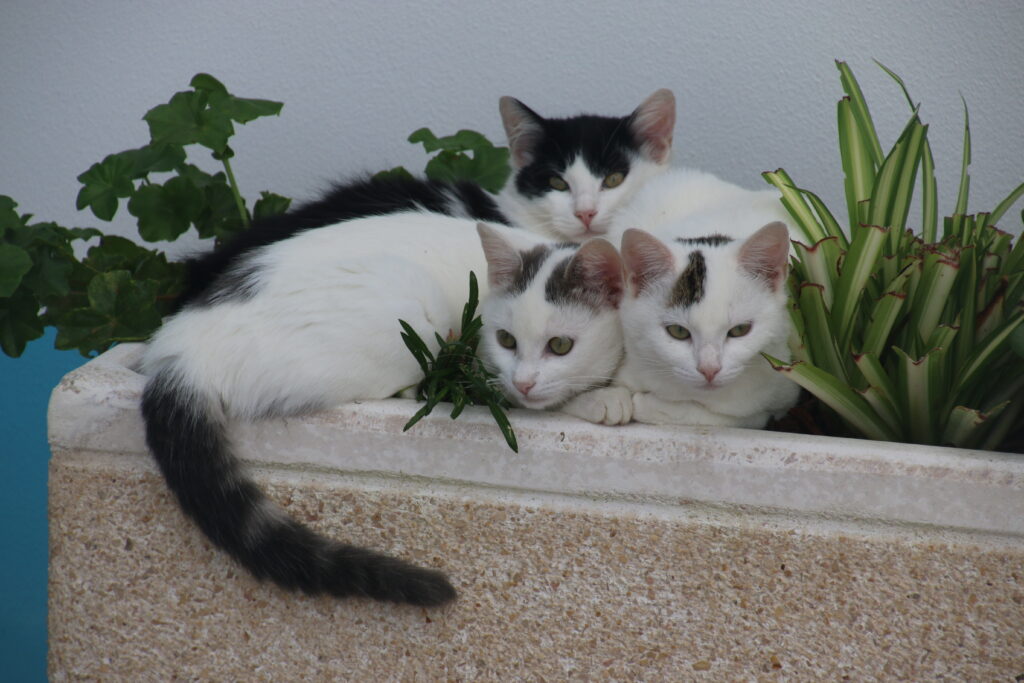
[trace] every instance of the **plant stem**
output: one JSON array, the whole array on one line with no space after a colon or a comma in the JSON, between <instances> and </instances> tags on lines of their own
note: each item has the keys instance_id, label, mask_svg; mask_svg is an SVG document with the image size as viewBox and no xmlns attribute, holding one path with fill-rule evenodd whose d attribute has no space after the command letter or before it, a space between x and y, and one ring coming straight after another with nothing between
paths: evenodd
<instances>
[{"instance_id":1,"label":"plant stem","mask_svg":"<svg viewBox=\"0 0 1024 683\"><path fill-rule=\"evenodd\" d=\"M245 208L244 203L237 187L237 183L228 159L224 158L222 160L228 180L228 183L234 197L244 229L250 228L250 221L248 213Z\"/></svg>"}]
</instances>

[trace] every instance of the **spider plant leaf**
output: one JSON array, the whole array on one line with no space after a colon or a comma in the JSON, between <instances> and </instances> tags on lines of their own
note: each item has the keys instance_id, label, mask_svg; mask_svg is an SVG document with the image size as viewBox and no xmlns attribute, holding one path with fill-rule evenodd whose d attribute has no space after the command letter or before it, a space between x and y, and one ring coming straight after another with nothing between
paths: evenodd
<instances>
[{"instance_id":1,"label":"spider plant leaf","mask_svg":"<svg viewBox=\"0 0 1024 683\"><path fill-rule=\"evenodd\" d=\"M937 251L925 254L922 276L910 305L911 321L911 328L920 339L925 340L931 336L939 322L960 268L959 263L951 260L947 255Z\"/></svg>"},{"instance_id":2,"label":"spider plant leaf","mask_svg":"<svg viewBox=\"0 0 1024 683\"><path fill-rule=\"evenodd\" d=\"M836 64L840 74L841 84L850 101L851 109L872 160L877 165L881 164L883 155L881 146L865 99L858 83L847 63L837 60Z\"/></svg>"},{"instance_id":3,"label":"spider plant leaf","mask_svg":"<svg viewBox=\"0 0 1024 683\"><path fill-rule=\"evenodd\" d=\"M839 146L844 178L844 186L851 231L855 225L862 224L861 205L872 197L872 189L875 183L877 162L873 158L870 141L865 139L862 128L858 125L850 98L846 97L837 102L837 119Z\"/></svg>"},{"instance_id":4,"label":"spider plant leaf","mask_svg":"<svg viewBox=\"0 0 1024 683\"><path fill-rule=\"evenodd\" d=\"M882 418L890 429L895 433L899 434L901 421L899 411L896 407L884 394L878 387L870 386L862 390L856 391L871 407L878 416Z\"/></svg>"},{"instance_id":5,"label":"spider plant leaf","mask_svg":"<svg viewBox=\"0 0 1024 683\"><path fill-rule=\"evenodd\" d=\"M766 354L762 354L771 363L772 367L810 392L835 411L859 433L869 439L892 441L897 440L898 434L890 428L886 421L877 415L869 403L846 383L821 369L805 363L797 363L787 364Z\"/></svg>"},{"instance_id":6,"label":"spider plant leaf","mask_svg":"<svg viewBox=\"0 0 1024 683\"><path fill-rule=\"evenodd\" d=\"M834 236L830 236L819 241L812 246L808 246L796 241L792 243L798 264L802 271L802 280L806 283L820 284L823 288L823 297L826 307L831 307L833 298L833 290L835 281L838 277L838 262L840 251L834 248L838 238Z\"/></svg>"},{"instance_id":7,"label":"spider plant leaf","mask_svg":"<svg viewBox=\"0 0 1024 683\"><path fill-rule=\"evenodd\" d=\"M875 302L861 348L861 354L880 354L891 345L889 340L893 327L900 316L902 309L907 297L904 293L896 291L888 291Z\"/></svg>"},{"instance_id":8,"label":"spider plant leaf","mask_svg":"<svg viewBox=\"0 0 1024 683\"><path fill-rule=\"evenodd\" d=\"M971 142L969 122L969 114L966 100L961 96L964 112L964 122L963 151L961 169L961 176L956 205L953 211L954 215L965 215L967 212L970 178L968 168L971 162Z\"/></svg>"},{"instance_id":9,"label":"spider plant leaf","mask_svg":"<svg viewBox=\"0 0 1024 683\"><path fill-rule=\"evenodd\" d=\"M841 349L848 347L851 332L857 316L861 295L869 278L874 271L881 255L888 229L873 225L859 227L855 232L848 251L841 267L841 271L835 290L832 317Z\"/></svg>"},{"instance_id":10,"label":"spider plant leaf","mask_svg":"<svg viewBox=\"0 0 1024 683\"><path fill-rule=\"evenodd\" d=\"M814 364L837 377L847 380L847 373L836 345L837 337L832 326L832 318L824 302L824 287L814 283L803 283L800 288L799 306L804 320L809 348L813 349L812 358Z\"/></svg>"},{"instance_id":11,"label":"spider plant leaf","mask_svg":"<svg viewBox=\"0 0 1024 683\"><path fill-rule=\"evenodd\" d=\"M854 357L854 363L867 382L869 387L873 388L898 411L900 406L896 399L897 395L896 386L881 363L879 353L861 353Z\"/></svg>"},{"instance_id":12,"label":"spider plant leaf","mask_svg":"<svg viewBox=\"0 0 1024 683\"><path fill-rule=\"evenodd\" d=\"M1024 183L1021 183L1001 202L997 206L991 213L990 222L997 225L1004 215L1020 198L1024 193Z\"/></svg>"},{"instance_id":13,"label":"spider plant leaf","mask_svg":"<svg viewBox=\"0 0 1024 683\"><path fill-rule=\"evenodd\" d=\"M825 230L819 223L813 212L784 169L779 168L775 171L761 173L763 177L780 191L782 203L792 217L809 242L815 243L827 236Z\"/></svg>"},{"instance_id":14,"label":"spider plant leaf","mask_svg":"<svg viewBox=\"0 0 1024 683\"><path fill-rule=\"evenodd\" d=\"M987 365L994 360L1015 331L1024 323L1024 311L1019 311L1012 316L997 330L981 340L969 355L961 369L951 396L952 400L951 405L955 405L963 402L959 397L964 396L979 382L985 379L984 371Z\"/></svg>"}]
</instances>

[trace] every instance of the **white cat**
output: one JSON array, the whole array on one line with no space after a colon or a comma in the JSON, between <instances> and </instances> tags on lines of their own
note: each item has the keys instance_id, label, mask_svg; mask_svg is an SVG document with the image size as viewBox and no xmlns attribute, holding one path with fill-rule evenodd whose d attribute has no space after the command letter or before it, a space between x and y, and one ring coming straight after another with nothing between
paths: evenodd
<instances>
[{"instance_id":1,"label":"white cat","mask_svg":"<svg viewBox=\"0 0 1024 683\"><path fill-rule=\"evenodd\" d=\"M765 352L786 361L790 356L788 341L791 329L785 287L790 245L784 210L775 191L748 191L701 172L679 170L652 181L620 215L620 219L651 228L655 234L630 227L622 233L621 252L627 275L627 290L620 307L626 354L612 386L574 397L562 410L596 423L619 424L632 420L656 424L699 424L761 428L773 417L782 417L797 400L800 387L773 370L760 353Z\"/></svg>"}]
</instances>

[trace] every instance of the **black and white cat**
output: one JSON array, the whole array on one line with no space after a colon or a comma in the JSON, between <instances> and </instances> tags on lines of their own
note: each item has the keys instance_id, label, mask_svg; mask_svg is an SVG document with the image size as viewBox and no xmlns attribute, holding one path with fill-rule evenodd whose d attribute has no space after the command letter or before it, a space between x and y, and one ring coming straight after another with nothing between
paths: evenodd
<instances>
[{"instance_id":1,"label":"black and white cat","mask_svg":"<svg viewBox=\"0 0 1024 683\"><path fill-rule=\"evenodd\" d=\"M147 443L179 504L210 539L258 577L304 591L434 606L455 598L455 591L444 575L379 553L326 539L284 514L246 475L230 445L230 421L286 416L320 410L357 399L385 398L416 384L422 374L400 338L398 320L406 320L425 340L458 328L470 271L489 273L481 292L485 340L481 353L514 403L534 408L551 408L579 392L607 381L621 355L617 308L623 288L622 264L612 244L596 238L581 246L554 242L536 233L560 222L533 211L535 232L459 218L452 188L436 187L450 203L444 210L416 194L411 210L391 195L375 210L371 199L346 208L339 195L259 225L237 242L193 265L194 284L180 310L151 338L140 368L148 378L142 401ZM576 184L584 166L600 174L610 168L602 159L623 161L615 172L629 178L653 149L666 161L674 112L670 95L656 94L628 117L604 120L609 131L634 131L605 140L603 157L591 148L600 144L583 135L571 135L572 119L557 122L558 144L547 144L546 123L519 103L501 105L531 119L529 135L518 133L512 148L520 160L518 173L546 173L551 192L562 192L550 180L568 173ZM502 200L504 207L543 201L543 193L515 198L511 191ZM588 187L603 183L628 190L625 181L606 183L607 176L591 178ZM596 232L596 213L578 236ZM614 210L614 199L599 204L598 212ZM368 208L381 215L352 218ZM591 132L599 117L584 117ZM567 206L554 201L548 211Z\"/></svg>"},{"instance_id":2,"label":"black and white cat","mask_svg":"<svg viewBox=\"0 0 1024 683\"><path fill-rule=\"evenodd\" d=\"M519 227L559 240L577 242L607 233L616 214L646 182L668 169L675 122L676 104L672 91L663 88L650 95L627 117L613 117L585 114L567 118L544 118L515 98L501 97L499 108L509 143L512 174L503 191L496 197L472 182L462 181L453 183L417 178L369 177L340 184L320 199L279 216L264 219L220 249L190 262L188 283L179 300L179 306L208 294L207 289L247 252L285 239L299 232L357 218L411 210L417 210Z\"/></svg>"},{"instance_id":3,"label":"black and white cat","mask_svg":"<svg viewBox=\"0 0 1024 683\"><path fill-rule=\"evenodd\" d=\"M650 181L620 214L616 230L626 228L621 236L621 253L627 274L627 290L620 307L624 336L625 358L612 385L577 396L563 407L564 411L594 422L617 425L632 420L656 424L694 424L761 428L773 417L782 417L797 400L800 387L772 369L760 354L764 352L788 361L791 326L784 283L790 251L787 216L775 190L750 191L703 172L677 168Z\"/></svg>"}]
</instances>

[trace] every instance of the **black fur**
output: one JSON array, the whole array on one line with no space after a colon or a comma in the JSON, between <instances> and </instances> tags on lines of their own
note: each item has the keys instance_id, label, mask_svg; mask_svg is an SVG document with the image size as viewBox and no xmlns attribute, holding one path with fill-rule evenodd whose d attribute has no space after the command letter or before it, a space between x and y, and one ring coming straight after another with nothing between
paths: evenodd
<instances>
[{"instance_id":1,"label":"black fur","mask_svg":"<svg viewBox=\"0 0 1024 683\"><path fill-rule=\"evenodd\" d=\"M568 119L536 117L535 122L542 127L543 133L532 150L532 161L519 170L514 179L516 188L523 196L537 197L552 191L550 180L552 176L561 174L580 155L595 177L603 177L618 172L627 175L630 170L630 159L641 154L641 147L630 125L631 117L609 117L590 115L582 115Z\"/></svg>"},{"instance_id":2,"label":"black fur","mask_svg":"<svg viewBox=\"0 0 1024 683\"><path fill-rule=\"evenodd\" d=\"M215 545L224 550L258 578L269 579L283 587L311 594L325 593L339 597L364 596L378 600L426 606L440 605L456 598L456 591L440 571L425 569L367 549L342 544L319 535L278 510L265 514L272 504L246 474L232 452L222 424L212 414L204 400L175 379L172 373L164 370L150 379L143 394L142 412L145 419L147 443L167 483L185 513L192 518Z\"/></svg>"},{"instance_id":3,"label":"black fur","mask_svg":"<svg viewBox=\"0 0 1024 683\"><path fill-rule=\"evenodd\" d=\"M176 302L178 308L193 302L203 305L234 298L246 298L256 293L248 278L252 273L246 267L244 257L257 248L283 240L309 229L331 225L346 220L414 209L418 209L490 222L507 223L491 195L474 183L463 181L452 183L420 179L372 177L337 186L321 199L283 214L254 222L253 226L216 250L187 262L188 273L186 287Z\"/></svg>"},{"instance_id":4,"label":"black fur","mask_svg":"<svg viewBox=\"0 0 1024 683\"><path fill-rule=\"evenodd\" d=\"M704 295L706 279L706 263L702 253L694 250L689 256L689 263L679 276L669 296L669 306L676 306L689 307L701 301Z\"/></svg>"},{"instance_id":5,"label":"black fur","mask_svg":"<svg viewBox=\"0 0 1024 683\"><path fill-rule=\"evenodd\" d=\"M678 237L676 241L685 246L696 246L700 245L715 246L720 246L732 242L733 238L720 234L715 234L706 236L690 238Z\"/></svg>"}]
</instances>

